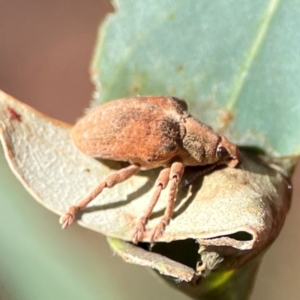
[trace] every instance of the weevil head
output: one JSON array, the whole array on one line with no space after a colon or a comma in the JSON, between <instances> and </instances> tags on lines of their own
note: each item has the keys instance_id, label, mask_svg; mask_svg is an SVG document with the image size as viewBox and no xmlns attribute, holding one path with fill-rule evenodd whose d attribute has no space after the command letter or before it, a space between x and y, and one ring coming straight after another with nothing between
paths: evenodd
<instances>
[{"instance_id":1,"label":"weevil head","mask_svg":"<svg viewBox=\"0 0 300 300\"><path fill-rule=\"evenodd\" d=\"M236 167L240 161L240 154L237 146L228 141L225 137L221 137L220 141L217 146L216 148L216 152L215 154L217 159L220 164L227 164L227 166L232 167Z\"/></svg>"},{"instance_id":2,"label":"weevil head","mask_svg":"<svg viewBox=\"0 0 300 300\"><path fill-rule=\"evenodd\" d=\"M223 165L225 164L230 167L235 167L239 163L240 159L239 151L237 146L228 141L225 137L221 137L208 126L190 116L185 119L184 126L185 127L184 134L182 138L182 144L184 151L181 156L183 163L188 166L205 165Z\"/></svg>"}]
</instances>

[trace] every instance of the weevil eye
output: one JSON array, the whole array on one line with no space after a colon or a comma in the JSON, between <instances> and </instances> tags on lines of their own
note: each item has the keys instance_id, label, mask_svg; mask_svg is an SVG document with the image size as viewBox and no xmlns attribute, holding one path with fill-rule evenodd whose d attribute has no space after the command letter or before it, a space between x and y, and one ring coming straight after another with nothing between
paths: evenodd
<instances>
[{"instance_id":1,"label":"weevil eye","mask_svg":"<svg viewBox=\"0 0 300 300\"><path fill-rule=\"evenodd\" d=\"M228 158L230 156L226 148L221 146L217 147L216 151L216 155L219 160L224 160Z\"/></svg>"}]
</instances>

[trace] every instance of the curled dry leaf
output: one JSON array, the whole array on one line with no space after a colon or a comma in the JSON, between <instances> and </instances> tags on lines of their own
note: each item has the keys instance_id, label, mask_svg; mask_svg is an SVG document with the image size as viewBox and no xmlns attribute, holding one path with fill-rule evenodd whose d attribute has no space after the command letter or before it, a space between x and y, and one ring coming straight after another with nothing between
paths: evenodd
<instances>
[{"instance_id":1,"label":"curled dry leaf","mask_svg":"<svg viewBox=\"0 0 300 300\"><path fill-rule=\"evenodd\" d=\"M204 177L195 179L192 183L179 189L174 216L159 242L169 242L190 239L196 240L201 246L199 251L202 257L202 264L197 271L203 274L208 270L213 269L226 257L236 257L230 261L230 267L238 266L264 249L276 238L284 222L290 201L289 184L281 172L264 164L258 157L253 157L243 152L242 165L238 168L225 168L217 170ZM112 168L105 162L100 162L79 152L73 145L69 136L70 125L51 119L1 92L0 97L0 122L1 138L7 160L14 173L36 200L57 214L63 214L69 206L76 203L94 188L100 180L112 172ZM81 225L109 236L127 241L131 240L133 227L150 200L159 170L151 170L137 175L111 189L104 190L81 214L78 221ZM149 242L150 233L163 213L166 202L166 191L163 191L161 198L149 220L143 242ZM178 265L163 273L189 282L191 275L184 274ZM195 175L195 171L189 171L184 180ZM147 259L143 258L143 264L147 266ZM120 167L121 163L116 163L115 167Z\"/></svg>"}]
</instances>

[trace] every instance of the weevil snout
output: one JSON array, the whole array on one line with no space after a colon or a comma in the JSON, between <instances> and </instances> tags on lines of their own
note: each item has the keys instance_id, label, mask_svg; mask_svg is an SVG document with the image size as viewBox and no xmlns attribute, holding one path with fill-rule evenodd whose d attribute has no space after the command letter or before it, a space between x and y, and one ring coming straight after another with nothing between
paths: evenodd
<instances>
[{"instance_id":1,"label":"weevil snout","mask_svg":"<svg viewBox=\"0 0 300 300\"><path fill-rule=\"evenodd\" d=\"M221 162L221 161L225 162L228 166L229 167L236 167L240 161L240 155L239 150L237 146L229 142L225 137L221 137L221 140L218 145L216 149L216 155L219 161Z\"/></svg>"}]
</instances>

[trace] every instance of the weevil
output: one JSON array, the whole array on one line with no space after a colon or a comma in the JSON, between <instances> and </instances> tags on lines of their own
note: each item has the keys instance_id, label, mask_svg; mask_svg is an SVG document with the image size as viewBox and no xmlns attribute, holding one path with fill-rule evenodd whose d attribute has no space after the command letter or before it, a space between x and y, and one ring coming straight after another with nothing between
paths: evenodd
<instances>
[{"instance_id":1,"label":"weevil","mask_svg":"<svg viewBox=\"0 0 300 300\"><path fill-rule=\"evenodd\" d=\"M78 149L85 154L97 158L130 162L129 166L114 172L99 183L97 187L76 205L70 206L66 214L61 217L60 222L63 228L70 226L74 221L77 212L83 209L106 188L111 188L115 185L128 179L139 171L162 167L155 184L155 189L148 205L142 213L134 227L131 240L136 243L143 239L147 222L160 196L162 190L168 186L168 196L166 208L164 214L150 235L152 243L161 237L173 214L176 192L186 166L203 166L207 172L220 165L231 167L236 167L240 160L238 148L224 137L220 136L209 127L192 116L187 111L187 105L185 101L174 97L152 96L119 99L99 106L93 109L84 117L75 124L71 131L71 138Z\"/></svg>"}]
</instances>

